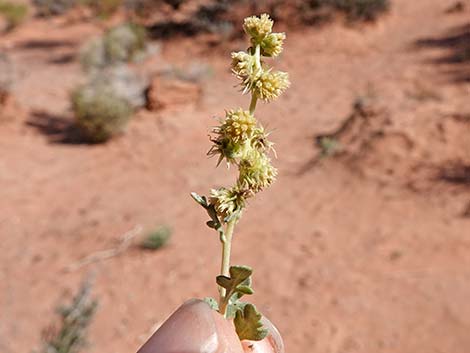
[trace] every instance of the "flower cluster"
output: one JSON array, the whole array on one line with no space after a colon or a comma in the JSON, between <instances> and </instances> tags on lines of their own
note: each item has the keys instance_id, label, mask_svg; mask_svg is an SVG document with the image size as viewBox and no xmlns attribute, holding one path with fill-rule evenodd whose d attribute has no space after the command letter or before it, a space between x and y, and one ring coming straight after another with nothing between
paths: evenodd
<instances>
[{"instance_id":1,"label":"flower cluster","mask_svg":"<svg viewBox=\"0 0 470 353\"><path fill-rule=\"evenodd\" d=\"M211 139L213 145L207 154L210 156L219 156L218 165L225 159L228 165L233 164L239 165L240 161L246 158L252 149L256 149L261 152L265 152L272 148L272 144L267 139L267 134L264 129L250 112L241 108L226 112L226 118L220 122L222 124L211 131L217 136Z\"/></svg>"},{"instance_id":2,"label":"flower cluster","mask_svg":"<svg viewBox=\"0 0 470 353\"><path fill-rule=\"evenodd\" d=\"M276 98L281 95L284 90L289 87L288 74L281 71L276 71L268 70L263 72L260 76L254 83L252 89L254 94L259 98L266 101L270 101Z\"/></svg>"},{"instance_id":3,"label":"flower cluster","mask_svg":"<svg viewBox=\"0 0 470 353\"><path fill-rule=\"evenodd\" d=\"M246 197L243 191L236 186L230 189L224 188L212 189L210 193L210 201L215 207L216 212L222 220L227 221L232 217L239 215L242 211L245 206L246 200L245 202Z\"/></svg>"},{"instance_id":4,"label":"flower cluster","mask_svg":"<svg viewBox=\"0 0 470 353\"><path fill-rule=\"evenodd\" d=\"M282 51L285 38L285 33L272 33L273 22L267 14L245 18L244 30L250 37L251 47L246 51L232 52L232 72L241 82L243 93L251 93L251 102L249 110L239 108L232 110L226 111L225 118L220 121L220 125L212 130L213 135L211 139L213 145L207 155L218 157L218 166L224 159L228 166L233 165L237 167L239 172L236 184L230 188L211 189L209 201L221 222L226 223L239 218L246 205L246 200L270 185L274 182L278 172L272 165L268 153L273 149L273 145L268 139L268 134L254 116L257 100L268 102L277 98L289 87L289 81L287 73L274 70L261 60L262 57L277 57Z\"/></svg>"},{"instance_id":5,"label":"flower cluster","mask_svg":"<svg viewBox=\"0 0 470 353\"><path fill-rule=\"evenodd\" d=\"M277 57L283 51L283 44L286 37L284 33L272 33L273 22L266 13L258 17L254 16L246 18L244 22L244 31L252 37L250 41L252 45L247 52L232 52L232 71L241 81L242 88L243 93L251 92L257 98L268 102L279 97L282 93L290 84L287 73L280 71L274 71L261 61L261 56L270 57Z\"/></svg>"}]
</instances>

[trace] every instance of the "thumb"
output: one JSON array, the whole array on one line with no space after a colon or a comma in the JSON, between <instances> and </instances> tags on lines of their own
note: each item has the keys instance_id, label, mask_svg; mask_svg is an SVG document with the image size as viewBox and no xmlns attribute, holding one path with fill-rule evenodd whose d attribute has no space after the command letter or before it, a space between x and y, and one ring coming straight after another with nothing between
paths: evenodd
<instances>
[{"instance_id":1,"label":"thumb","mask_svg":"<svg viewBox=\"0 0 470 353\"><path fill-rule=\"evenodd\" d=\"M232 322L210 308L208 304L201 300L193 299L186 302L171 315L140 349L137 353L284 353L282 340L278 332L266 318L264 323L269 332L269 336L260 342L248 341L240 342Z\"/></svg>"}]
</instances>

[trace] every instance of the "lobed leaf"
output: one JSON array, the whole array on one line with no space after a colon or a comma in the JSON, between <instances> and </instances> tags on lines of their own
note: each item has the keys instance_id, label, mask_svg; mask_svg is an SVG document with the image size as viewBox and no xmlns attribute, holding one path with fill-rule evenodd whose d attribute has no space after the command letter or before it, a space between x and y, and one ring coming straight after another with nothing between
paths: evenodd
<instances>
[{"instance_id":1,"label":"lobed leaf","mask_svg":"<svg viewBox=\"0 0 470 353\"><path fill-rule=\"evenodd\" d=\"M246 304L242 310L237 310L235 316L234 322L237 334L241 340L249 340L258 341L264 339L268 335L268 331L263 325L262 320L262 315L257 311L256 307L252 304Z\"/></svg>"},{"instance_id":2,"label":"lobed leaf","mask_svg":"<svg viewBox=\"0 0 470 353\"><path fill-rule=\"evenodd\" d=\"M235 302L240 299L244 295L250 295L254 293L253 289L251 287L251 281L252 269L247 266L231 266L229 271L230 277L220 275L216 277L216 281L219 286L226 289L226 294L227 302L230 303Z\"/></svg>"}]
</instances>

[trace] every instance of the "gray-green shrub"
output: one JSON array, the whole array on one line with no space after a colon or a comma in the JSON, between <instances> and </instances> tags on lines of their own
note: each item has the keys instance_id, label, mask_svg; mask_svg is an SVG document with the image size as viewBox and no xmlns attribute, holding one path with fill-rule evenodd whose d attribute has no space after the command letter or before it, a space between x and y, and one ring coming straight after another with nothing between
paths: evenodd
<instances>
[{"instance_id":1,"label":"gray-green shrub","mask_svg":"<svg viewBox=\"0 0 470 353\"><path fill-rule=\"evenodd\" d=\"M73 109L75 114L76 124L82 135L86 140L92 143L96 143L105 142L115 135L123 132L132 115L133 110L129 102L118 95L109 86L103 85L94 86L90 85L85 85L73 92L72 97L72 101Z\"/></svg>"},{"instance_id":2,"label":"gray-green shrub","mask_svg":"<svg viewBox=\"0 0 470 353\"><path fill-rule=\"evenodd\" d=\"M145 28L139 25L132 23L125 23L109 29L102 37L92 39L86 44L82 50L80 60L83 68L87 71L100 70L106 67L122 63L126 63L137 59L139 55L144 53L146 48L146 41L147 37Z\"/></svg>"}]
</instances>

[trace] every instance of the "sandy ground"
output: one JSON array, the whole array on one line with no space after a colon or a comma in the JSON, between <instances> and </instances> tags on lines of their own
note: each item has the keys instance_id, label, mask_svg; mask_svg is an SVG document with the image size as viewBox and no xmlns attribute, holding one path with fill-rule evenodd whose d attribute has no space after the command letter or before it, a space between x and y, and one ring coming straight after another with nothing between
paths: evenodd
<instances>
[{"instance_id":1,"label":"sandy ground","mask_svg":"<svg viewBox=\"0 0 470 353\"><path fill-rule=\"evenodd\" d=\"M281 330L289 353L322 352L461 353L470 351L470 218L465 212L470 203L470 123L470 66L457 56L469 39L470 2L463 13L445 14L454 1L433 0L421 1L393 0L393 11L376 24L354 27L338 24L290 31L285 54L277 65L291 73L292 88L277 102L260 106L258 116L273 132L280 175L277 183L254 200L237 228L232 262L254 266L254 302ZM72 294L86 274L96 274L95 294L101 304L91 328L89 352L134 353L156 326L187 298L217 295L214 279L219 267L219 245L216 235L203 225L206 217L189 196L190 190L205 194L210 187L230 184L234 175L204 157L209 145L207 131L226 108L248 105L248 98L238 95L228 68L228 50L245 47L243 42L228 43L220 50L210 50L190 39L166 43L155 61L157 66L172 63L185 64L190 57L213 68L214 75L204 83L203 101L156 113L140 112L133 120L126 135L100 146L54 142L72 118L67 95L82 79L76 56L82 42L101 31L96 24L33 20L13 33L0 38L0 44L13 57L17 78L14 94L18 107L15 118L0 124L0 352L29 352L39 346L41 331L53 322L54 308ZM373 96L379 111L373 118L372 126L360 130L358 139L364 143L359 151L315 163L314 136L335 130L351 112L353 100L364 95ZM158 252L144 252L133 246L120 256L71 271L67 268L91 253L117 246L123 234L139 225L148 230L162 223L174 229L170 246Z\"/></svg>"}]
</instances>

